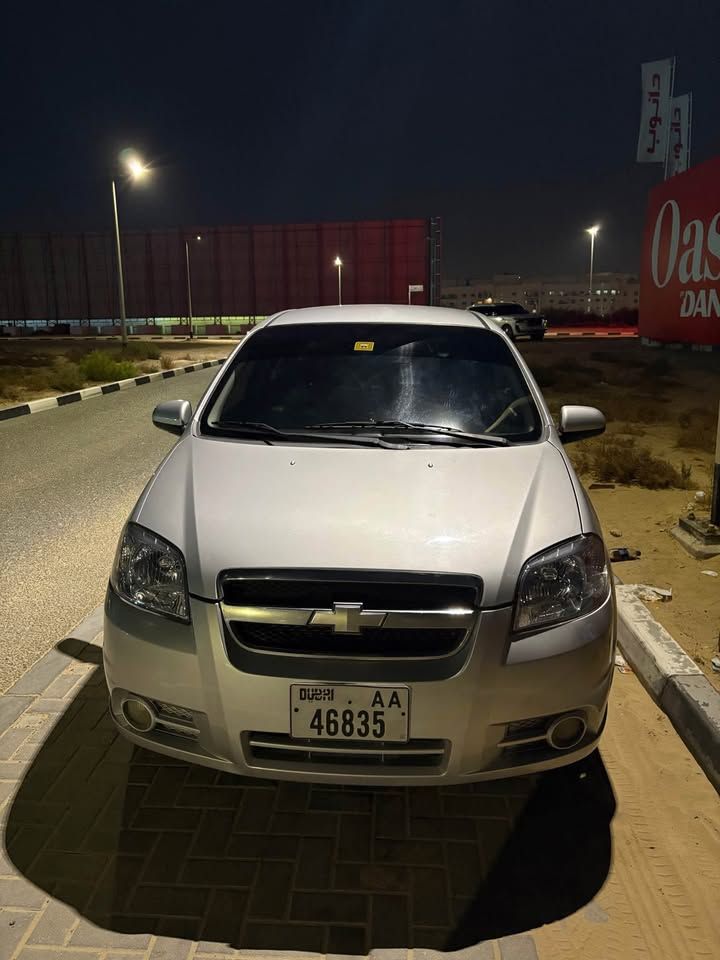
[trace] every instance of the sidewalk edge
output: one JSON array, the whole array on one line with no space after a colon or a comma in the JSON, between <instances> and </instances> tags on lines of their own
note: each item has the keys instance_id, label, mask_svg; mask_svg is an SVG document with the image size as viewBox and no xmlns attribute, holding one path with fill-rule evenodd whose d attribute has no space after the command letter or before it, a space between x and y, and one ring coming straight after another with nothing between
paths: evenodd
<instances>
[{"instance_id":1,"label":"sidewalk edge","mask_svg":"<svg viewBox=\"0 0 720 960\"><path fill-rule=\"evenodd\" d=\"M655 620L647 606L633 594L633 585L616 585L618 616L618 643L624 656L656 704L666 713L680 737L716 790L720 793L720 694L693 661L662 626Z\"/></svg>"}]
</instances>

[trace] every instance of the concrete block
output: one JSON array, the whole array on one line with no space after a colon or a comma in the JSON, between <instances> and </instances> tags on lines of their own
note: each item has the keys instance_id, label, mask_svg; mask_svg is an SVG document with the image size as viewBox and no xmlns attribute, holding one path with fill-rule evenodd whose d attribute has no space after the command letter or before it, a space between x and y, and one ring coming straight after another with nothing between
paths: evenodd
<instances>
[{"instance_id":1,"label":"concrete block","mask_svg":"<svg viewBox=\"0 0 720 960\"><path fill-rule=\"evenodd\" d=\"M667 714L693 755L720 794L720 693L710 683L706 676L677 676L670 679L665 688L660 705Z\"/></svg>"}]
</instances>

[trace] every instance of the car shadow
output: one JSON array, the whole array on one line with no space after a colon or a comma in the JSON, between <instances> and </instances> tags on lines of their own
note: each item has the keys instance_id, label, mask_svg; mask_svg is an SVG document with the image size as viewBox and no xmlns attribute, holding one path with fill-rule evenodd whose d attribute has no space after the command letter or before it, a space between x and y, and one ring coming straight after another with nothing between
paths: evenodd
<instances>
[{"instance_id":1,"label":"car shadow","mask_svg":"<svg viewBox=\"0 0 720 960\"><path fill-rule=\"evenodd\" d=\"M116 733L107 709L107 695L99 649L91 646L73 654L96 666L40 748L19 787L8 816L5 841L9 857L26 878L94 924L123 933L153 933L251 949L363 954L380 947L417 947L457 950L491 939L521 933L570 915L588 903L603 885L610 867L614 795L599 752L573 767L540 776L440 788L356 788L241 778L169 759L130 745Z\"/></svg>"}]
</instances>

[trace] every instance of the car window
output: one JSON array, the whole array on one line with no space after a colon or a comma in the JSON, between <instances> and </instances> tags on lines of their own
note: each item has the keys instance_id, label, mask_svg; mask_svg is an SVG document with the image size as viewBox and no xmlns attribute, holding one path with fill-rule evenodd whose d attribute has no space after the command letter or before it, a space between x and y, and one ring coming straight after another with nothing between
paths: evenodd
<instances>
[{"instance_id":1,"label":"car window","mask_svg":"<svg viewBox=\"0 0 720 960\"><path fill-rule=\"evenodd\" d=\"M496 303L494 304L485 304L479 305L475 308L480 312L489 316L508 316L527 313L526 308L518 304L508 303Z\"/></svg>"},{"instance_id":2,"label":"car window","mask_svg":"<svg viewBox=\"0 0 720 960\"><path fill-rule=\"evenodd\" d=\"M541 419L521 370L504 341L492 332L469 328L402 324L310 324L269 327L252 335L239 351L211 397L201 424L204 432L218 433L228 421L259 422L281 429L299 429L313 424L352 420L403 420L451 427L478 433L487 432L511 406L512 410L493 431L515 441L532 441L541 435Z\"/></svg>"}]
</instances>

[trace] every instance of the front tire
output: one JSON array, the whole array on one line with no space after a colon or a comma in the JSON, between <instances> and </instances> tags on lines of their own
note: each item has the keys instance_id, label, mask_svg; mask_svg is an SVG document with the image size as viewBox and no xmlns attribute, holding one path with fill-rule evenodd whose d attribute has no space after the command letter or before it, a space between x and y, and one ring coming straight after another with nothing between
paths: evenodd
<instances>
[{"instance_id":1,"label":"front tire","mask_svg":"<svg viewBox=\"0 0 720 960\"><path fill-rule=\"evenodd\" d=\"M542 332L534 333L530 334L530 339L533 341L541 341L544 339L545 333L543 330Z\"/></svg>"}]
</instances>

